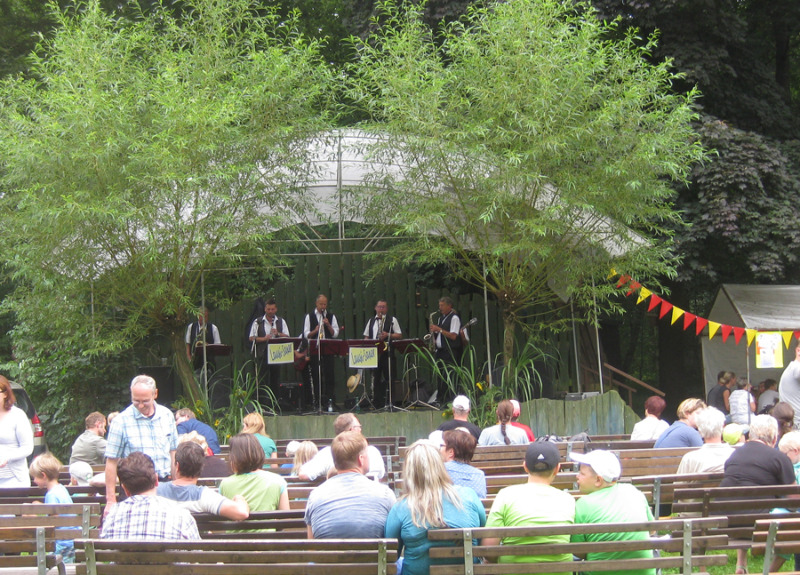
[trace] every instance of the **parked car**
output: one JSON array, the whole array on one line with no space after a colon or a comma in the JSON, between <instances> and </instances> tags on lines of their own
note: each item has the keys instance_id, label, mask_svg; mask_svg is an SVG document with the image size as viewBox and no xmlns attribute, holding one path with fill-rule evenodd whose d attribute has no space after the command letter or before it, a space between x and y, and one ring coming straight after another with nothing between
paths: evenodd
<instances>
[{"instance_id":1,"label":"parked car","mask_svg":"<svg viewBox=\"0 0 800 575\"><path fill-rule=\"evenodd\" d=\"M19 384L14 382L10 382L14 394L16 399L16 406L23 410L27 415L31 423L34 436L34 449L32 455L28 457L29 464L32 459L47 450L47 445L45 439L43 428L32 401L23 387Z\"/></svg>"}]
</instances>

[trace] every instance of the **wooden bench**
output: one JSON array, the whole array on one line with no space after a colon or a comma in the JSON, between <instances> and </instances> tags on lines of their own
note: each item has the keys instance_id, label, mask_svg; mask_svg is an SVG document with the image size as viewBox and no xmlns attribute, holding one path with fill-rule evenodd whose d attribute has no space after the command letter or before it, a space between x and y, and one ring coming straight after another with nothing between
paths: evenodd
<instances>
[{"instance_id":1,"label":"wooden bench","mask_svg":"<svg viewBox=\"0 0 800 575\"><path fill-rule=\"evenodd\" d=\"M287 511L252 512L248 518L240 521L228 519L217 515L201 514L194 515L201 537L205 539L270 539L305 538L307 531L304 519L305 509Z\"/></svg>"},{"instance_id":2,"label":"wooden bench","mask_svg":"<svg viewBox=\"0 0 800 575\"><path fill-rule=\"evenodd\" d=\"M42 502L46 494L47 489L33 486L31 487L12 487L0 489L0 504L16 504L31 503L35 501ZM75 502L98 503L102 505L106 504L105 489L101 487L87 486L66 486L68 492ZM120 489L118 489L118 499L121 498Z\"/></svg>"},{"instance_id":3,"label":"wooden bench","mask_svg":"<svg viewBox=\"0 0 800 575\"><path fill-rule=\"evenodd\" d=\"M431 547L430 552L431 561L449 561L453 564L431 565L430 575L503 575L509 573L527 573L575 572L584 570L616 572L632 569L666 568L680 568L682 573L691 574L693 568L727 564L727 555L705 555L704 550L710 546L724 546L728 538L722 533L698 534L698 529L720 528L726 524L726 518L715 518L657 521L637 523L619 523L464 529L429 530L428 538L437 542L449 542L451 546ZM649 539L637 541L608 541L528 544L491 546L473 543L473 539L519 537L539 537L546 536L641 531L652 532L665 530L673 531L671 539ZM676 555L667 557L602 560L578 563L573 561L517 564L473 564L473 557L481 557L496 561L498 556L522 555L526 556L567 553L582 556L589 552L613 552L636 551L645 549L656 549Z\"/></svg>"},{"instance_id":4,"label":"wooden bench","mask_svg":"<svg viewBox=\"0 0 800 575\"><path fill-rule=\"evenodd\" d=\"M23 504L0 504L0 514L3 518L3 527L60 527L56 533L58 539L88 538L97 536L102 517L102 506L98 503L46 504L21 503Z\"/></svg>"},{"instance_id":5,"label":"wooden bench","mask_svg":"<svg viewBox=\"0 0 800 575\"><path fill-rule=\"evenodd\" d=\"M793 554L800 553L800 518L793 518L787 519L785 515L775 514L773 519L757 521L755 526L751 551L754 556L764 556L764 575L771 574L770 567L776 554Z\"/></svg>"},{"instance_id":6,"label":"wooden bench","mask_svg":"<svg viewBox=\"0 0 800 575\"><path fill-rule=\"evenodd\" d=\"M61 556L55 553L55 527L9 527L0 527L0 568L17 568L36 567L38 575L46 575L49 569L56 567L60 575L65 575L66 569Z\"/></svg>"},{"instance_id":7,"label":"wooden bench","mask_svg":"<svg viewBox=\"0 0 800 575\"><path fill-rule=\"evenodd\" d=\"M800 499L787 499L791 497L800 497L800 484L776 486L707 487L679 488L674 491L672 508L673 513L686 516L693 515L703 517L724 515L728 517L728 526L719 530L730 538L727 545L731 548L749 548L752 542L756 521L774 519L775 515L770 513L771 509L784 507L789 508L800 505ZM781 515L782 518L800 517L799 511Z\"/></svg>"},{"instance_id":8,"label":"wooden bench","mask_svg":"<svg viewBox=\"0 0 800 575\"><path fill-rule=\"evenodd\" d=\"M150 575L160 575L172 573L190 573L194 575L319 575L392 575L396 573L397 539L325 539L245 540L209 539L198 541L171 541L149 542L80 539L75 541L78 564L76 570L77 575L115 575L137 573L143 570Z\"/></svg>"},{"instance_id":9,"label":"wooden bench","mask_svg":"<svg viewBox=\"0 0 800 575\"><path fill-rule=\"evenodd\" d=\"M612 450L619 459L621 464L623 477L629 477L651 475L666 475L675 474L682 459L685 454L698 448L694 447L682 448L659 448Z\"/></svg>"},{"instance_id":10,"label":"wooden bench","mask_svg":"<svg viewBox=\"0 0 800 575\"><path fill-rule=\"evenodd\" d=\"M691 488L717 487L725 474L719 473L675 474L638 476L630 478L630 483L644 493L649 494L648 500L652 505L655 517L659 516L659 509L663 506L671 506L674 498L674 489Z\"/></svg>"}]
</instances>

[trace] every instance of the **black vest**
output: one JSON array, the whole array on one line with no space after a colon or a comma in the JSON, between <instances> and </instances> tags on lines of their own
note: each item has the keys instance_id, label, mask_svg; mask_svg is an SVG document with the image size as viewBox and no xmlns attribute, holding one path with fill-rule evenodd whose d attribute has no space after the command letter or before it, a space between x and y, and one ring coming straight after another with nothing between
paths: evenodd
<instances>
[{"instance_id":1,"label":"black vest","mask_svg":"<svg viewBox=\"0 0 800 575\"><path fill-rule=\"evenodd\" d=\"M201 331L201 328L199 322L193 322L190 339L190 346L192 350L194 349L199 335ZM207 344L214 344L213 330L213 326L210 322L206 325L205 336L206 334L205 340Z\"/></svg>"},{"instance_id":2,"label":"black vest","mask_svg":"<svg viewBox=\"0 0 800 575\"><path fill-rule=\"evenodd\" d=\"M447 349L448 347L452 350L462 349L460 333L455 340L451 340L440 333L439 336L441 339L442 349ZM438 326L442 328L445 331L452 332L451 325L453 317L457 317L455 310L446 316L440 316L438 322Z\"/></svg>"},{"instance_id":3,"label":"black vest","mask_svg":"<svg viewBox=\"0 0 800 575\"><path fill-rule=\"evenodd\" d=\"M316 310L314 310L308 314L309 322L309 331L313 331L319 324L316 315ZM330 328L325 325L325 338L333 338L334 334L332 326ZM326 316L329 320L330 323L332 323L335 316L332 312L326 310Z\"/></svg>"},{"instance_id":4,"label":"black vest","mask_svg":"<svg viewBox=\"0 0 800 575\"><path fill-rule=\"evenodd\" d=\"M386 331L391 334L392 333L392 327L394 318L387 314L384 318L384 322L383 331ZM369 337L372 337L373 330L375 325L377 321L377 316L373 316L370 321L368 325L368 330Z\"/></svg>"}]
</instances>

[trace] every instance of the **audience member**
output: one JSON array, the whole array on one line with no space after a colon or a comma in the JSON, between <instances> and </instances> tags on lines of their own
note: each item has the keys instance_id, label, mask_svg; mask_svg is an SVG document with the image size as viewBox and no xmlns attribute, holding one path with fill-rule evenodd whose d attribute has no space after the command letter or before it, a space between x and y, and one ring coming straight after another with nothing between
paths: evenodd
<instances>
[{"instance_id":1,"label":"audience member","mask_svg":"<svg viewBox=\"0 0 800 575\"><path fill-rule=\"evenodd\" d=\"M290 509L286 480L281 476L262 469L265 460L263 449L253 434L241 433L231 438L229 459L234 475L224 478L219 485L219 493L231 499L238 495L243 496L249 506L251 512L261 511L286 510Z\"/></svg>"},{"instance_id":2,"label":"audience member","mask_svg":"<svg viewBox=\"0 0 800 575\"><path fill-rule=\"evenodd\" d=\"M777 381L773 379L766 379L758 385L763 387L763 391L759 394L757 404L757 413L768 413L773 406L780 401L779 394L777 390Z\"/></svg>"},{"instance_id":3,"label":"audience member","mask_svg":"<svg viewBox=\"0 0 800 575\"><path fill-rule=\"evenodd\" d=\"M526 444L530 443L525 432L519 428L511 426L510 423L513 413L513 404L508 400L503 400L497 405L496 411L498 424L484 429L481 433L478 441L478 445L483 446L517 444Z\"/></svg>"},{"instance_id":4,"label":"audience member","mask_svg":"<svg viewBox=\"0 0 800 575\"><path fill-rule=\"evenodd\" d=\"M152 459L144 453L134 452L120 460L116 470L123 489L128 497L113 507L103 522L100 538L105 539L149 541L166 540L196 540L200 539L195 520L188 511L156 495L158 478ZM170 415L170 421L174 421Z\"/></svg>"},{"instance_id":5,"label":"audience member","mask_svg":"<svg viewBox=\"0 0 800 575\"><path fill-rule=\"evenodd\" d=\"M511 401L513 408L511 424L512 425L521 429L525 431L529 441L531 442L535 441L535 436L532 430L529 426L517 421L521 414L521 406L519 402L515 399L511 399Z\"/></svg>"},{"instance_id":6,"label":"audience member","mask_svg":"<svg viewBox=\"0 0 800 575\"><path fill-rule=\"evenodd\" d=\"M731 393L729 399L731 422L743 425L748 425L755 412L756 404L755 398L750 392L751 386L746 379L737 380L736 387Z\"/></svg>"},{"instance_id":7,"label":"audience member","mask_svg":"<svg viewBox=\"0 0 800 575\"><path fill-rule=\"evenodd\" d=\"M743 427L738 424L730 423L723 428L723 441L734 447L745 442L744 430Z\"/></svg>"},{"instance_id":8,"label":"audience member","mask_svg":"<svg viewBox=\"0 0 800 575\"><path fill-rule=\"evenodd\" d=\"M174 418L170 410L155 402L158 395L155 379L146 375L139 375L132 380L130 388L132 404L128 407L115 419L109 430L106 452L105 478L106 482L106 515L116 502L118 460L135 452L141 452L151 458L158 478L165 481L170 479L175 450L177 446L177 432Z\"/></svg>"},{"instance_id":9,"label":"audience member","mask_svg":"<svg viewBox=\"0 0 800 575\"><path fill-rule=\"evenodd\" d=\"M320 477L327 477L328 473L335 468L330 446L325 446L315 456L301 467L297 477L304 481L313 481ZM374 446L369 446L369 470L366 474L370 479L379 480L385 476L386 471L381 452ZM343 413L334 420L334 432L335 436L345 431L356 430L360 432L362 428L360 422L353 413Z\"/></svg>"},{"instance_id":10,"label":"audience member","mask_svg":"<svg viewBox=\"0 0 800 575\"><path fill-rule=\"evenodd\" d=\"M266 459L275 459L278 457L277 452L277 447L275 443L266 433L266 428L263 416L259 413L250 413L243 418L243 424L242 433L254 435L263 449ZM264 468L268 467L265 463Z\"/></svg>"},{"instance_id":11,"label":"audience member","mask_svg":"<svg viewBox=\"0 0 800 575\"><path fill-rule=\"evenodd\" d=\"M777 441L780 441L781 437L793 429L794 424L795 410L789 403L782 401L777 402L769 413L778 421L778 432Z\"/></svg>"},{"instance_id":12,"label":"audience member","mask_svg":"<svg viewBox=\"0 0 800 575\"><path fill-rule=\"evenodd\" d=\"M331 447L334 464L337 473L312 491L307 502L305 518L309 538L378 538L383 537L387 516L396 500L394 493L384 484L370 480L364 475L369 469L368 442L358 430L343 432L334 438Z\"/></svg>"},{"instance_id":13,"label":"audience member","mask_svg":"<svg viewBox=\"0 0 800 575\"><path fill-rule=\"evenodd\" d=\"M231 475L232 471L228 461L216 455L213 455L207 444L205 437L194 431L180 435L178 441L179 445L185 442L193 442L201 447L206 457L205 457L200 475L200 478L223 478Z\"/></svg>"},{"instance_id":14,"label":"audience member","mask_svg":"<svg viewBox=\"0 0 800 575\"><path fill-rule=\"evenodd\" d=\"M317 445L310 441L302 441L304 442L299 442L294 454L294 459L292 464L289 464L292 468L291 476L297 476L303 465L315 457L319 451Z\"/></svg>"},{"instance_id":15,"label":"audience member","mask_svg":"<svg viewBox=\"0 0 800 575\"><path fill-rule=\"evenodd\" d=\"M454 484L471 488L475 491L479 498L483 499L487 497L486 477L483 471L470 465L477 443L471 433L465 428L457 428L443 433L440 450L448 473Z\"/></svg>"},{"instance_id":16,"label":"audience member","mask_svg":"<svg viewBox=\"0 0 800 575\"><path fill-rule=\"evenodd\" d=\"M523 465L528 477L527 483L509 486L500 490L493 503L485 527L515 527L570 524L574 522L575 514L575 499L568 492L557 489L551 486L560 468L560 457L558 448L552 442L539 442L528 445ZM498 563L538 563L558 561L569 561L573 555L569 553L534 556L511 555L498 557ZM503 539L502 545L529 544L559 544L570 543L569 535L551 535L532 537L511 537ZM482 545L500 545L500 539L487 538L482 541ZM568 575L568 573L559 573L556 575Z\"/></svg>"},{"instance_id":17,"label":"audience member","mask_svg":"<svg viewBox=\"0 0 800 575\"><path fill-rule=\"evenodd\" d=\"M48 451L34 458L29 468L30 475L37 487L47 489L44 500L44 504L72 504L73 501L65 486L61 485L58 480L62 463ZM56 553L62 556L64 563L74 563L75 553L73 540L56 540Z\"/></svg>"},{"instance_id":18,"label":"audience member","mask_svg":"<svg viewBox=\"0 0 800 575\"><path fill-rule=\"evenodd\" d=\"M647 398L644 404L645 413L645 417L640 421L635 424L631 434L631 440L643 441L652 440L657 440L663 432L667 430L669 424L660 417L666 406L665 400L659 396L655 395Z\"/></svg>"},{"instance_id":19,"label":"audience member","mask_svg":"<svg viewBox=\"0 0 800 575\"><path fill-rule=\"evenodd\" d=\"M91 484L94 474L92 467L87 463L83 461L77 461L69 465L70 485L83 486L87 486Z\"/></svg>"},{"instance_id":20,"label":"audience member","mask_svg":"<svg viewBox=\"0 0 800 575\"><path fill-rule=\"evenodd\" d=\"M5 376L0 375L0 488L7 487L30 487L27 458L32 454L34 447L33 429L25 411L15 405L16 399L10 383Z\"/></svg>"},{"instance_id":21,"label":"audience member","mask_svg":"<svg viewBox=\"0 0 800 575\"><path fill-rule=\"evenodd\" d=\"M721 487L729 487L755 485L782 485L795 483L795 475L792 463L785 453L774 449L778 431L777 421L770 415L757 415L751 420L747 443L735 449L725 464L723 480L719 483ZM737 549L737 562L736 573L747 573L747 549Z\"/></svg>"},{"instance_id":22,"label":"audience member","mask_svg":"<svg viewBox=\"0 0 800 575\"><path fill-rule=\"evenodd\" d=\"M729 398L732 389L736 382L736 376L734 372L722 371L718 373L717 384L710 390L707 396L708 405L716 408L728 416L730 412Z\"/></svg>"},{"instance_id":23,"label":"audience member","mask_svg":"<svg viewBox=\"0 0 800 575\"><path fill-rule=\"evenodd\" d=\"M103 465L107 442L105 438L106 428L106 418L101 412L92 412L85 419L85 430L74 442L71 449L70 464L78 461L82 461L92 465Z\"/></svg>"},{"instance_id":24,"label":"audience member","mask_svg":"<svg viewBox=\"0 0 800 575\"><path fill-rule=\"evenodd\" d=\"M427 538L428 529L451 528L474 528L484 526L486 519L485 508L473 490L453 484L445 468L438 450L425 439L414 443L407 451L403 466L403 493L391 510L386 521L385 536L399 539L399 552L404 552L402 575L428 575L431 563L428 550L433 546L452 545L447 542L432 542ZM451 561L442 560L441 563L458 563L458 558Z\"/></svg>"},{"instance_id":25,"label":"audience member","mask_svg":"<svg viewBox=\"0 0 800 575\"><path fill-rule=\"evenodd\" d=\"M296 440L292 440L287 443L285 450L285 457L294 459L296 452L300 445L300 442ZM294 462L288 462L280 465L281 468L288 468L292 469L294 466Z\"/></svg>"},{"instance_id":26,"label":"audience member","mask_svg":"<svg viewBox=\"0 0 800 575\"><path fill-rule=\"evenodd\" d=\"M575 524L608 523L634 523L654 520L652 512L645 496L634 485L617 482L621 474L620 462L613 453L605 450L594 450L585 454L570 453L570 458L580 464L577 481L582 496L577 500L575 508ZM576 534L571 536L571 541L615 541L648 540L649 534L643 531L596 534ZM586 557L587 561L621 559L652 558L652 550L645 549L638 551L588 553ZM655 569L625 570L626 575L655 575ZM592 575L590 563L575 569L587 575Z\"/></svg>"},{"instance_id":27,"label":"audience member","mask_svg":"<svg viewBox=\"0 0 800 575\"><path fill-rule=\"evenodd\" d=\"M206 439L208 446L215 455L219 454L221 450L217 434L212 427L207 424L196 419L195 413L191 409L185 408L181 408L175 414L176 426L179 434L184 434L195 431Z\"/></svg>"},{"instance_id":28,"label":"audience member","mask_svg":"<svg viewBox=\"0 0 800 575\"><path fill-rule=\"evenodd\" d=\"M249 508L246 500L240 495L235 495L230 499L207 487L197 485L207 455L202 447L196 443L186 440L178 445L175 458L175 472L173 481L157 484L157 495L177 502L178 506L188 510L192 513L205 513L219 515L234 520L245 520L249 515Z\"/></svg>"},{"instance_id":29,"label":"audience member","mask_svg":"<svg viewBox=\"0 0 800 575\"><path fill-rule=\"evenodd\" d=\"M708 407L697 412L695 416L695 422L699 433L703 439L704 443L699 449L686 453L682 458L677 470L677 474L706 473L723 473L724 465L735 449L722 439L725 420L725 415L714 407Z\"/></svg>"},{"instance_id":30,"label":"audience member","mask_svg":"<svg viewBox=\"0 0 800 575\"><path fill-rule=\"evenodd\" d=\"M457 395L453 401L453 419L442 423L437 429L443 432L459 427L463 427L467 428L477 441L481 433L481 429L476 425L468 421L470 410L470 400L464 395Z\"/></svg>"},{"instance_id":31,"label":"audience member","mask_svg":"<svg viewBox=\"0 0 800 575\"><path fill-rule=\"evenodd\" d=\"M702 438L696 429L695 418L695 413L707 406L702 400L694 398L689 398L680 403L677 411L678 419L655 441L654 448L691 447L700 447L703 443Z\"/></svg>"},{"instance_id":32,"label":"audience member","mask_svg":"<svg viewBox=\"0 0 800 575\"><path fill-rule=\"evenodd\" d=\"M787 431L779 441L778 446L781 452L787 455L792 463L795 474L795 482L800 484L800 432L796 431ZM771 573L778 572L785 561L789 558L789 554L776 554L770 567L769 572ZM795 571L800 571L800 554L794 554ZM789 512L789 509L774 509L773 513L781 512L782 513Z\"/></svg>"},{"instance_id":33,"label":"audience member","mask_svg":"<svg viewBox=\"0 0 800 575\"><path fill-rule=\"evenodd\" d=\"M788 364L781 376L778 390L779 394L780 400L789 404L794 410L795 415L793 427L800 428L800 343L795 347L795 359Z\"/></svg>"}]
</instances>

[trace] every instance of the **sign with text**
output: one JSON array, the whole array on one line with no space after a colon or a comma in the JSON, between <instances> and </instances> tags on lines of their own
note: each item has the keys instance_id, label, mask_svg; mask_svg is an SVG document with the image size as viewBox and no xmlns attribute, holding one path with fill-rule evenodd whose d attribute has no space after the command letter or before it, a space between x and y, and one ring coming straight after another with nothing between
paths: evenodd
<instances>
[{"instance_id":1,"label":"sign with text","mask_svg":"<svg viewBox=\"0 0 800 575\"><path fill-rule=\"evenodd\" d=\"M359 369L376 369L378 366L378 349L375 345L371 347L349 347L349 367Z\"/></svg>"},{"instance_id":2,"label":"sign with text","mask_svg":"<svg viewBox=\"0 0 800 575\"><path fill-rule=\"evenodd\" d=\"M267 348L268 358L268 364L289 364L294 362L294 347L292 342L288 342L284 343L269 343Z\"/></svg>"},{"instance_id":3,"label":"sign with text","mask_svg":"<svg viewBox=\"0 0 800 575\"><path fill-rule=\"evenodd\" d=\"M756 368L783 368L783 354L782 337L780 332L759 332L756 336Z\"/></svg>"}]
</instances>

